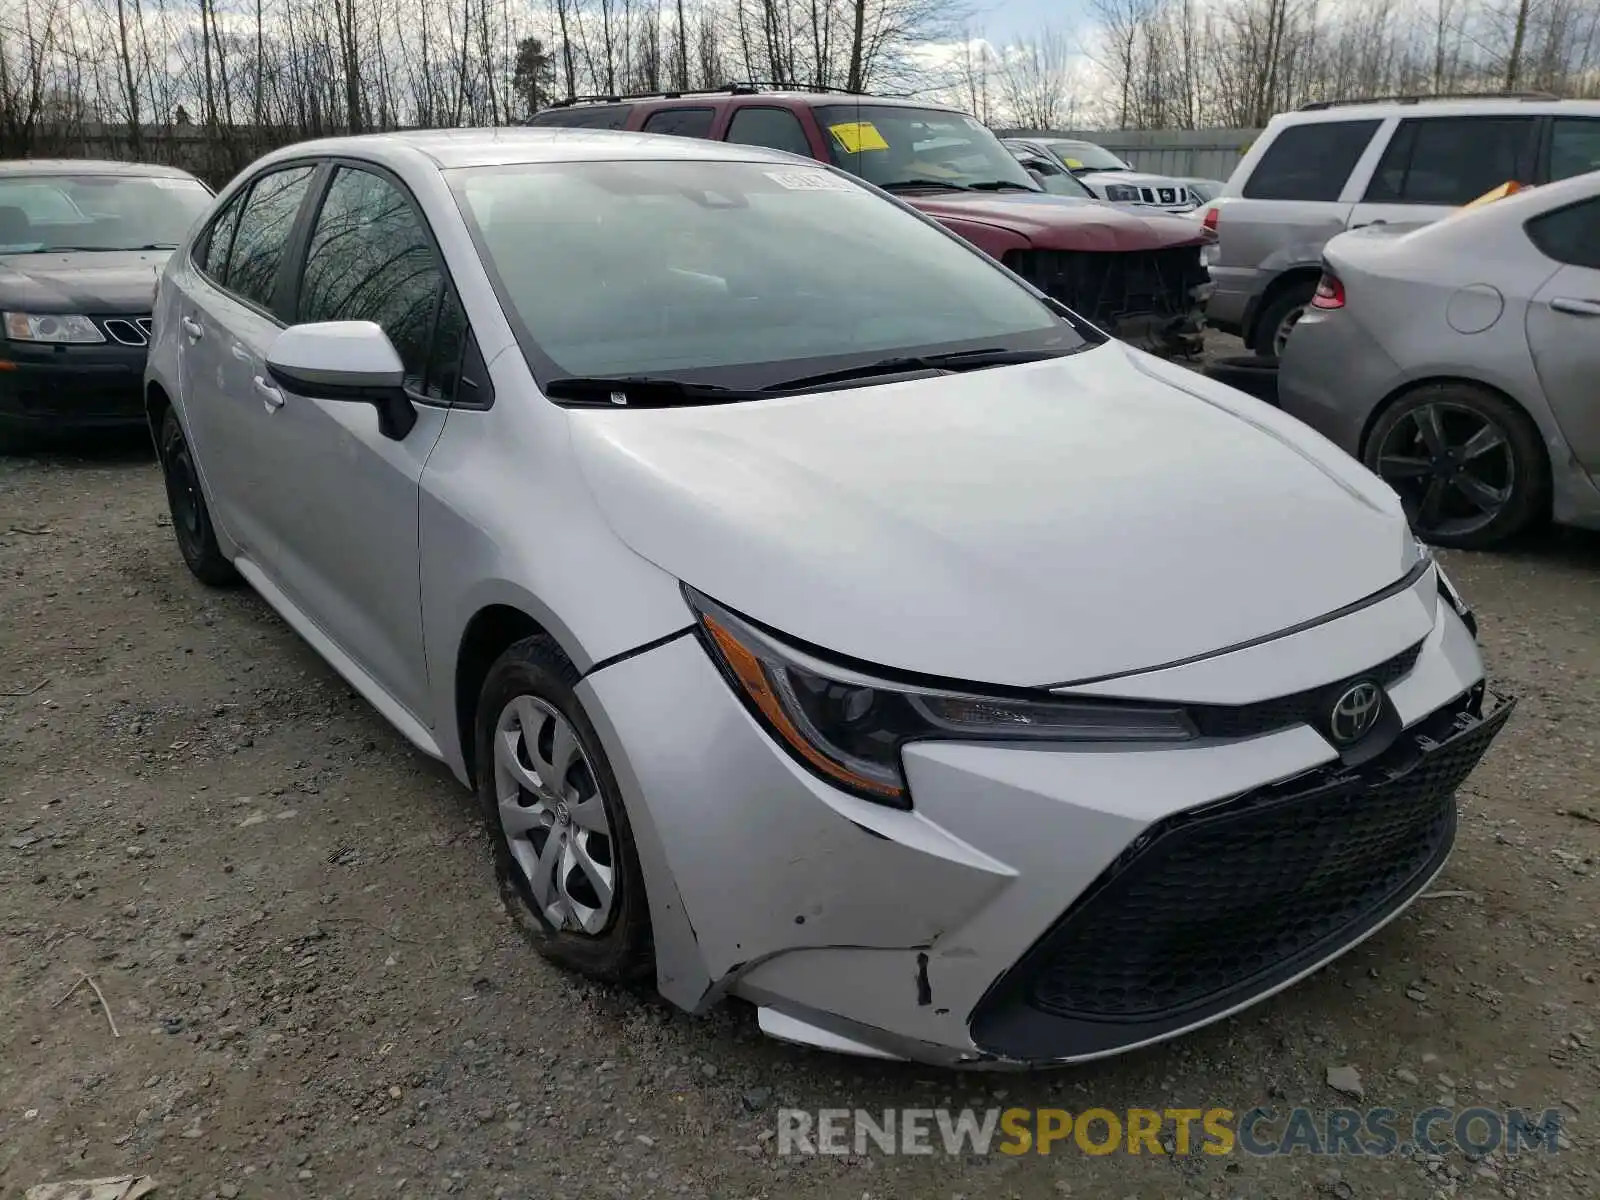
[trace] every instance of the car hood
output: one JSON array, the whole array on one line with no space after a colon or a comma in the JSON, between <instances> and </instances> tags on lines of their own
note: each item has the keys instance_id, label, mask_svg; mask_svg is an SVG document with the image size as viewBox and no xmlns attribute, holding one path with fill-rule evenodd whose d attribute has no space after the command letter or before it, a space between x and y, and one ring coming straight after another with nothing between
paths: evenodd
<instances>
[{"instance_id":1,"label":"car hood","mask_svg":"<svg viewBox=\"0 0 1600 1200\"><path fill-rule=\"evenodd\" d=\"M1044 194L1019 192L979 196L947 193L902 195L912 206L936 219L952 219L983 224L1022 235L1038 249L1116 252L1165 248L1199 243L1203 240L1192 223L1157 212L1143 213L1090 200Z\"/></svg>"},{"instance_id":2,"label":"car hood","mask_svg":"<svg viewBox=\"0 0 1600 1200\"><path fill-rule=\"evenodd\" d=\"M1131 171L1110 170L1108 171L1080 171L1074 173L1079 180L1096 186L1119 183L1143 187L1160 187L1175 188L1183 186L1180 181L1172 177Z\"/></svg>"},{"instance_id":3,"label":"car hood","mask_svg":"<svg viewBox=\"0 0 1600 1200\"><path fill-rule=\"evenodd\" d=\"M171 252L161 251L61 252L0 255L0 300L7 308L50 312L105 313L149 313L152 308L156 281Z\"/></svg>"},{"instance_id":4,"label":"car hood","mask_svg":"<svg viewBox=\"0 0 1600 1200\"><path fill-rule=\"evenodd\" d=\"M1117 675L1208 653L1285 630L1372 595L1404 576L1418 554L1395 493L1337 448L1292 419L1242 394L1113 342L1067 359L826 393L704 408L571 411L573 446L593 495L615 533L638 554L720 602L799 641L879 666L977 682L1030 687Z\"/></svg>"}]
</instances>

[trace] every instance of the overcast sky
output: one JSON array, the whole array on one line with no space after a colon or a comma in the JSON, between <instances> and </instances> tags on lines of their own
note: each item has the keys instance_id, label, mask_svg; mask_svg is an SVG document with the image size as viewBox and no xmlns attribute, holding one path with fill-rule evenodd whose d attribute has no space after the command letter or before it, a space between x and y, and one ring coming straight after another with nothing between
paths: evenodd
<instances>
[{"instance_id":1,"label":"overcast sky","mask_svg":"<svg viewBox=\"0 0 1600 1200\"><path fill-rule=\"evenodd\" d=\"M972 23L975 29L997 44L1016 38L1029 36L1048 26L1067 32L1082 31L1089 22L1087 0L977 0Z\"/></svg>"}]
</instances>

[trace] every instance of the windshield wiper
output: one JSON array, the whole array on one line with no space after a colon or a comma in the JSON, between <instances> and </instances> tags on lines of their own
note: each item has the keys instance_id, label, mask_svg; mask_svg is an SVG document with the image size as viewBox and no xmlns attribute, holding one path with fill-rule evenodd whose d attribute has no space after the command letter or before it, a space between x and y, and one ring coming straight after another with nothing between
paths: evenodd
<instances>
[{"instance_id":1,"label":"windshield wiper","mask_svg":"<svg viewBox=\"0 0 1600 1200\"><path fill-rule=\"evenodd\" d=\"M1026 363L1061 357L1088 348L1087 344L1069 349L1030 349L1026 350L990 348L917 356L902 356L887 358L859 366L790 379L763 388L764 392L791 391L858 379L923 371L961 371Z\"/></svg>"},{"instance_id":2,"label":"windshield wiper","mask_svg":"<svg viewBox=\"0 0 1600 1200\"><path fill-rule=\"evenodd\" d=\"M1029 186L1018 182L1006 180L992 180L973 183L965 185L968 190L977 191L1002 191L1008 189L1013 189L1031 192L1038 192L1044 189Z\"/></svg>"},{"instance_id":3,"label":"windshield wiper","mask_svg":"<svg viewBox=\"0 0 1600 1200\"><path fill-rule=\"evenodd\" d=\"M895 181L877 185L884 190L891 192L903 189L922 188L938 188L956 190L975 190L970 185L948 180L914 178Z\"/></svg>"},{"instance_id":4,"label":"windshield wiper","mask_svg":"<svg viewBox=\"0 0 1600 1200\"><path fill-rule=\"evenodd\" d=\"M685 405L726 403L755 398L760 393L665 377L635 375L611 377L562 377L549 380L542 389L550 399L569 400L588 405L602 405L622 407L669 407Z\"/></svg>"},{"instance_id":5,"label":"windshield wiper","mask_svg":"<svg viewBox=\"0 0 1600 1200\"><path fill-rule=\"evenodd\" d=\"M63 245L41 247L23 251L7 251L4 253L19 254L40 254L96 252L114 253L162 250L173 250L177 248L175 244L147 244L138 246L97 246Z\"/></svg>"}]
</instances>

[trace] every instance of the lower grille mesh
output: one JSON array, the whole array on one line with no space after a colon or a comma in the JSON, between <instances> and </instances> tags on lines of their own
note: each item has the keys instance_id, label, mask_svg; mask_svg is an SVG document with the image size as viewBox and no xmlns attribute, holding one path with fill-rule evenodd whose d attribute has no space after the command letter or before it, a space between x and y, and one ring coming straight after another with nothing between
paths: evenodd
<instances>
[{"instance_id":1,"label":"lower grille mesh","mask_svg":"<svg viewBox=\"0 0 1600 1200\"><path fill-rule=\"evenodd\" d=\"M1454 834L1454 793L1479 760L1511 710L1506 706L1441 743L1419 745L1413 733L1398 750L1413 759L1402 771L1388 754L1360 777L1317 775L1179 817L1154 828L1029 956L1027 1002L1048 1013L1089 1019L1145 1021L1204 1004L1225 993L1253 991L1253 982L1295 960L1316 961L1395 897L1446 850Z\"/></svg>"}]
</instances>

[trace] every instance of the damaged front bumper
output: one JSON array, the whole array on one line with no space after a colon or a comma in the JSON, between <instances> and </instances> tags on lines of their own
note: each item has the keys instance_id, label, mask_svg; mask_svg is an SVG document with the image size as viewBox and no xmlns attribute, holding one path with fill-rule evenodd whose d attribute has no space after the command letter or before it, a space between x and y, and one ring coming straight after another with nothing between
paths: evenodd
<instances>
[{"instance_id":1,"label":"damaged front bumper","mask_svg":"<svg viewBox=\"0 0 1600 1200\"><path fill-rule=\"evenodd\" d=\"M1201 354L1205 324L1205 309L1215 289L1202 258L1203 243L1155 250L1104 252L1041 250L1013 251L1005 256L1005 264L1051 296L1120 340L1163 357L1193 358Z\"/></svg>"},{"instance_id":2,"label":"damaged front bumper","mask_svg":"<svg viewBox=\"0 0 1600 1200\"><path fill-rule=\"evenodd\" d=\"M1485 695L1476 643L1453 608L1433 605L1430 627L1412 628L1404 675L1385 684L1400 732L1390 748L1352 774L1323 737L1303 722L1251 737L1209 737L1179 746L1120 750L919 742L903 752L914 809L891 810L826 787L771 743L729 689L691 635L586 676L579 687L624 793L648 889L661 993L694 1012L732 993L759 1006L761 1028L775 1037L841 1052L952 1065L1015 1067L1088 1060L1164 1039L1221 1018L1292 984L1379 929L1423 889L1447 857L1454 832L1453 793L1511 712ZM1349 617L1315 634L1349 623L1360 655L1365 623ZM1259 647L1242 666L1291 661L1294 655L1259 657ZM1339 817L1360 810L1372 828Z\"/></svg>"}]
</instances>

